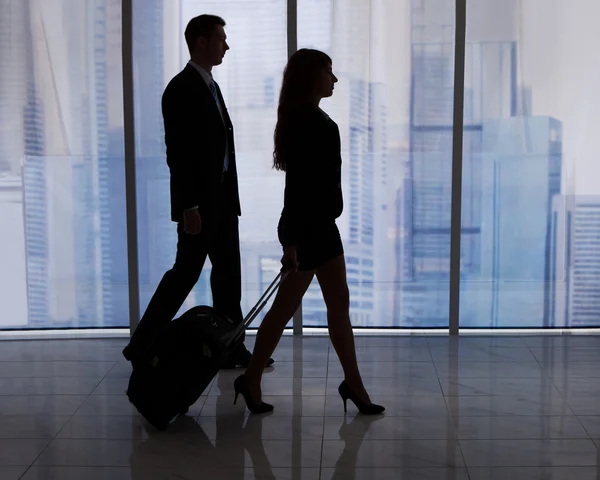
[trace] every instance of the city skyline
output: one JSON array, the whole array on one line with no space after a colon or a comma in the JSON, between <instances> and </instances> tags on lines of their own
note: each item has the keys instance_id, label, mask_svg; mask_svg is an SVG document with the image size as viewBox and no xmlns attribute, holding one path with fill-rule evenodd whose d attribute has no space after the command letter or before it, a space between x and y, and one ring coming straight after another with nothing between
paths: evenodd
<instances>
[{"instance_id":1,"label":"city skyline","mask_svg":"<svg viewBox=\"0 0 600 480\"><path fill-rule=\"evenodd\" d=\"M74 7L69 0L27 0L10 10L11 24L0 57L0 70L14 74L2 77L0 120L0 222L11 232L0 254L14 272L15 282L2 278L4 304L13 312L0 328L41 328L129 326L125 221L120 0L98 0ZM341 127L345 210L339 221L347 257L352 322L359 327L448 327L454 12L451 0L350 2L341 10L331 0L299 0L298 46L316 47L331 54L340 82L333 98L323 101L323 107ZM557 203L556 199L600 195L592 181L595 137L581 137L580 130L588 131L593 112L562 99L580 79L566 79L544 55L538 72L531 62L546 44L567 52L549 27L559 21L570 26L576 16L559 5L542 11L549 28L532 25L535 12L526 2L511 0L502 7L489 0L481 1L468 12L466 74L465 79L461 276L461 325L472 327L600 325L600 315L577 313L588 307L573 306L561 319L554 312L571 298L600 295L599 290L568 278L596 275L595 270L579 274L580 250L565 254L570 245L591 241L588 237L567 236L569 211L575 219L579 201ZM168 215L168 170L165 163L160 98L166 82L182 67L188 54L182 34L189 17L207 10L225 17L231 50L215 72L234 122L242 203L243 311L247 311L268 283L282 252L275 234L283 197L283 174L271 170L272 138L281 75L287 59L286 1L227 2L136 0L134 4L134 80L141 310L174 257L176 234ZM325 304L315 284L304 299L304 318L306 326L325 326ZM210 300L208 265L182 310ZM580 34L569 31L562 41L570 46Z\"/></svg>"}]
</instances>

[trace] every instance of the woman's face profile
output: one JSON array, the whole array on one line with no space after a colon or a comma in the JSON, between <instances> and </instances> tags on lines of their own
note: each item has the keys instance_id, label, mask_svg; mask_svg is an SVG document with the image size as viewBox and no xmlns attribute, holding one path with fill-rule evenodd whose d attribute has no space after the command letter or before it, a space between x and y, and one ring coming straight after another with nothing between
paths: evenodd
<instances>
[{"instance_id":1,"label":"woman's face profile","mask_svg":"<svg viewBox=\"0 0 600 480\"><path fill-rule=\"evenodd\" d=\"M336 84L338 80L333 72L331 63L326 66L326 67L320 70L317 81L317 90L321 98L330 97L333 93L335 82Z\"/></svg>"}]
</instances>

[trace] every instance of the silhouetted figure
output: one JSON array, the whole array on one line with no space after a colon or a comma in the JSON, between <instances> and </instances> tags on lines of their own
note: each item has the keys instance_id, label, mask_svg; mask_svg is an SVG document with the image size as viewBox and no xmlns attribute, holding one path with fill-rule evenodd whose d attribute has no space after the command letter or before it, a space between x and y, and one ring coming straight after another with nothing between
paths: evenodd
<instances>
[{"instance_id":1,"label":"silhouetted figure","mask_svg":"<svg viewBox=\"0 0 600 480\"><path fill-rule=\"evenodd\" d=\"M234 380L236 395L242 394L249 409L256 414L272 410L273 406L263 403L260 386L263 370L280 339L286 324L300 304L303 296L316 274L325 300L330 338L343 367L345 379L338 389L345 405L347 399L352 400L362 413L371 414L381 413L385 408L372 403L362 381L357 364L354 339L349 313L349 291L347 283L344 252L336 220L341 215L343 208L341 184L341 144L338 125L318 107L321 99L332 95L337 78L333 73L331 59L325 53L315 50L301 49L291 57L284 73L275 132L274 168L286 171L284 205L278 228L279 238L284 250L282 264L290 272L282 283L272 306L259 327L252 359L246 373Z\"/></svg>"},{"instance_id":2,"label":"silhouetted figure","mask_svg":"<svg viewBox=\"0 0 600 480\"><path fill-rule=\"evenodd\" d=\"M241 214L232 123L219 87L212 78L212 68L221 64L229 47L224 29L225 21L218 16L202 15L191 19L184 33L191 57L187 66L168 83L162 98L167 162L170 170L171 218L177 224L178 240L175 264L162 278L129 344L122 353L129 360L135 360L152 342L152 337L164 322L172 320L199 279L207 256L212 263L211 286L214 307L238 324L242 321L241 300L241 268L238 222ZM252 354L242 344L223 368L247 367Z\"/></svg>"}]
</instances>

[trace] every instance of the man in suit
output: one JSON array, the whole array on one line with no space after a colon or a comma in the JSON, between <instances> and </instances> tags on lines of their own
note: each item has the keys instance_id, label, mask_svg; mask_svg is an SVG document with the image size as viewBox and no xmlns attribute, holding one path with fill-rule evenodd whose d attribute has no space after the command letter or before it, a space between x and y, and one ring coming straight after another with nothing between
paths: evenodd
<instances>
[{"instance_id":1,"label":"man in suit","mask_svg":"<svg viewBox=\"0 0 600 480\"><path fill-rule=\"evenodd\" d=\"M241 270L238 221L241 214L234 144L233 127L220 90L212 76L213 67L220 65L229 48L222 18L211 15L201 15L190 20L185 31L185 38L191 58L185 68L168 83L162 98L167 161L170 171L171 217L177 224L178 240L175 264L163 277L127 347L122 351L126 359L135 360L152 341L153 337L165 322L173 319L198 280L207 256L212 263L211 286L214 307L238 324L243 320L241 309ZM224 368L247 367L252 354L242 345L228 361Z\"/></svg>"}]
</instances>

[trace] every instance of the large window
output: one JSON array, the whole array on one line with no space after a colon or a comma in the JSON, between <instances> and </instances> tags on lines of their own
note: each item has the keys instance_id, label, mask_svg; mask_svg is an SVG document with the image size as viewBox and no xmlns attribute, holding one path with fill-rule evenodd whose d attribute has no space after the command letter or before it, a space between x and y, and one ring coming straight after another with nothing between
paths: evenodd
<instances>
[{"instance_id":1,"label":"large window","mask_svg":"<svg viewBox=\"0 0 600 480\"><path fill-rule=\"evenodd\" d=\"M169 80L186 66L189 56L183 33L190 18L205 13L220 15L226 22L226 31L230 48L222 64L213 70L214 77L221 89L234 126L236 155L242 211L240 222L243 292L242 309L246 314L277 274L267 259L280 260L281 248L277 239L277 224L283 203L284 175L271 168L276 110L283 69L287 60L287 0L259 0L242 2L233 0L206 1L202 0L134 0L134 50L138 220L141 307L143 312L163 275L174 263L177 239L176 226L170 219L169 173L164 154L164 133L160 103L163 91ZM210 263L207 259L201 278L181 310L196 304L210 304Z\"/></svg>"},{"instance_id":2,"label":"large window","mask_svg":"<svg viewBox=\"0 0 600 480\"><path fill-rule=\"evenodd\" d=\"M587 327L600 325L600 191L598 159L598 145L600 64L596 52L600 34L594 23L600 12L600 4L593 0L568 1L518 0L504 2L476 0L468 3L464 136L466 148L463 157L462 235L460 327Z\"/></svg>"},{"instance_id":3,"label":"large window","mask_svg":"<svg viewBox=\"0 0 600 480\"><path fill-rule=\"evenodd\" d=\"M169 171L166 164L161 99L165 86L189 61L183 32L189 19L204 12L223 16L231 49L214 72L233 121L242 211L240 222L244 314L248 311L277 274L281 253L276 226L283 204L284 174L272 169L273 133L282 74L288 55L288 35L298 33L292 44L327 51L339 80L333 96L321 105L339 125L342 138L344 213L338 222L345 248L354 327L448 328L449 318L453 132L454 65L456 0L133 0L133 65L140 307L142 314L163 275L175 261L177 233L170 216ZM462 175L460 278L460 327L600 327L600 183L598 119L600 64L595 58L600 32L594 23L600 14L598 0L467 0ZM130 327L129 300L126 220L123 105L122 86L122 0L3 0L0 4L0 300L0 329ZM316 280L303 299L304 327L326 326L326 307ZM209 260L200 279L179 312L198 304L211 304ZM288 28L288 3L297 9L297 30Z\"/></svg>"},{"instance_id":4,"label":"large window","mask_svg":"<svg viewBox=\"0 0 600 480\"><path fill-rule=\"evenodd\" d=\"M375 1L363 0L298 0L298 46L321 49L332 56L334 71L339 79L333 98L322 101L322 106L338 124L342 135L344 212L339 224L345 249L351 298L351 318L356 327L447 327L449 294L452 114L453 96L453 73L454 1L437 2L402 0ZM325 326L326 309L316 281L309 290L303 304L304 326Z\"/></svg>"},{"instance_id":5,"label":"large window","mask_svg":"<svg viewBox=\"0 0 600 480\"><path fill-rule=\"evenodd\" d=\"M28 329L129 326L126 253L121 46L121 0L74 1L70 0L4 0L0 4L0 221L2 233L0 241L0 329Z\"/></svg>"}]
</instances>

